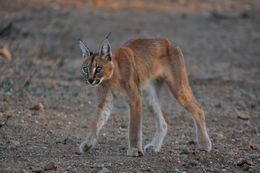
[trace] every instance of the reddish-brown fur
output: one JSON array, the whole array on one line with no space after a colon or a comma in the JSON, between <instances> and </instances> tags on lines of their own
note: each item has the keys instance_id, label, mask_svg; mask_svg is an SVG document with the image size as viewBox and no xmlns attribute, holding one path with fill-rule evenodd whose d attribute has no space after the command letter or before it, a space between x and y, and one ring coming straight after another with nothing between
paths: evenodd
<instances>
[{"instance_id":1,"label":"reddish-brown fur","mask_svg":"<svg viewBox=\"0 0 260 173\"><path fill-rule=\"evenodd\" d=\"M81 151L85 151L92 147L92 143L88 140L96 140L99 132L98 130L101 120L105 119L102 112L110 101L112 92L120 93L125 98L129 105L130 109L129 136L129 148L128 155L135 156L139 155L143 153L142 144L142 116L141 112L142 96L143 89L147 86L155 84L153 83L159 80L165 82L172 93L182 106L192 113L197 127L197 139L201 148L209 151L211 148L211 143L208 136L206 128L204 112L202 108L193 95L189 83L185 66L184 58L181 49L175 46L167 39L162 38L150 39L141 38L129 41L116 51L112 57L112 61L108 61L98 54L93 54L96 56L90 65L95 64L103 67L102 74L103 80L98 86L99 103L98 106L98 115L94 122L87 138L81 145ZM89 64L92 58L88 58L83 64ZM168 120L163 119L163 125L162 129L167 127L164 122ZM155 140L160 138L158 135ZM159 145L157 151L159 151L160 147ZM160 130L158 130L158 134L160 134Z\"/></svg>"}]
</instances>

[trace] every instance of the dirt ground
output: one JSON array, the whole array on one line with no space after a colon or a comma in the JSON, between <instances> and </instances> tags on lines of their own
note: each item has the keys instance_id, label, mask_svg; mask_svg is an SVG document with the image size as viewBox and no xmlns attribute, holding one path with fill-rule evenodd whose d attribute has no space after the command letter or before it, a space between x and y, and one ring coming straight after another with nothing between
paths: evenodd
<instances>
[{"instance_id":1,"label":"dirt ground","mask_svg":"<svg viewBox=\"0 0 260 173\"><path fill-rule=\"evenodd\" d=\"M196 12L196 6L186 13L182 11L166 9L116 8L98 8L84 7L48 2L41 4L34 1L6 1L0 0L0 46L7 46L12 54L12 59L7 61L0 57L0 172L98 172L107 169L111 172L160 172L165 173L174 172L178 173L191 172L259 172L260 168L260 21L259 1L233 1L241 4L226 11L219 8L215 11L204 10ZM183 49L190 80L195 95L205 109L208 131L213 143L213 148L210 153L198 150L194 141L195 137L191 116L169 94L166 87L162 92L160 98L163 109L169 113L170 121L169 130L163 146L160 152L156 154L152 153L138 158L126 157L128 110L127 105L119 99L115 101L114 110L108 122L101 132L97 146L87 154L79 154L79 145L84 139L90 120L95 114L96 99L95 88L86 87L80 73L81 58L77 40L80 38L86 41L90 48L97 50L103 38L110 30L112 33L110 40L113 51L128 40L137 37L168 37ZM152 138L154 131L154 125L151 111L144 101L143 112L143 141L146 145ZM33 107L38 104L42 104L39 111ZM252 2L251 6L246 3Z\"/></svg>"}]
</instances>

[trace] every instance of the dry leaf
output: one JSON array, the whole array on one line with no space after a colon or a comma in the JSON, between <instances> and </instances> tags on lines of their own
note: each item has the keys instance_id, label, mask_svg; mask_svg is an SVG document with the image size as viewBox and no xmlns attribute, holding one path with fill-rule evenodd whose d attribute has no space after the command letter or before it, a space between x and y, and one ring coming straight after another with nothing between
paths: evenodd
<instances>
[{"instance_id":1,"label":"dry leaf","mask_svg":"<svg viewBox=\"0 0 260 173\"><path fill-rule=\"evenodd\" d=\"M4 59L5 60L11 60L12 56L10 52L7 48L1 48L0 50L0 54Z\"/></svg>"}]
</instances>

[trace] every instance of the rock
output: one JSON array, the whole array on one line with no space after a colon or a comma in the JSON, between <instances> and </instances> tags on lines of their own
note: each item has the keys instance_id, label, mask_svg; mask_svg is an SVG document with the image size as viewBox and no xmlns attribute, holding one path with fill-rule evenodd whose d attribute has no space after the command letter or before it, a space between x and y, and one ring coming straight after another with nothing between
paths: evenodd
<instances>
[{"instance_id":1,"label":"rock","mask_svg":"<svg viewBox=\"0 0 260 173\"><path fill-rule=\"evenodd\" d=\"M8 22L7 21L5 25L0 25L0 35L1 37L6 36L10 36L11 33L14 28L13 26L13 22L11 21Z\"/></svg>"},{"instance_id":2,"label":"rock","mask_svg":"<svg viewBox=\"0 0 260 173\"><path fill-rule=\"evenodd\" d=\"M49 162L45 167L44 169L47 170L51 170L56 171L57 169L57 167L54 162Z\"/></svg>"},{"instance_id":3,"label":"rock","mask_svg":"<svg viewBox=\"0 0 260 173\"><path fill-rule=\"evenodd\" d=\"M188 149L184 148L184 150L183 148L180 154L182 155L185 154L183 155L188 155L192 153L193 152Z\"/></svg>"},{"instance_id":4,"label":"rock","mask_svg":"<svg viewBox=\"0 0 260 173\"><path fill-rule=\"evenodd\" d=\"M153 170L152 168L148 166L145 170L145 171L150 172L154 171Z\"/></svg>"},{"instance_id":5,"label":"rock","mask_svg":"<svg viewBox=\"0 0 260 173\"><path fill-rule=\"evenodd\" d=\"M71 171L73 169L72 166L68 166L66 170L69 171Z\"/></svg>"},{"instance_id":6,"label":"rock","mask_svg":"<svg viewBox=\"0 0 260 173\"><path fill-rule=\"evenodd\" d=\"M34 106L29 109L33 110L40 111L44 109L44 105L41 103L39 103Z\"/></svg>"},{"instance_id":7,"label":"rock","mask_svg":"<svg viewBox=\"0 0 260 173\"><path fill-rule=\"evenodd\" d=\"M24 83L24 87L28 87L31 83L32 78L33 77L29 76L25 79Z\"/></svg>"},{"instance_id":8,"label":"rock","mask_svg":"<svg viewBox=\"0 0 260 173\"><path fill-rule=\"evenodd\" d=\"M248 171L253 164L252 162L246 159L241 159L237 162L237 166L241 168L242 170L247 171Z\"/></svg>"},{"instance_id":9,"label":"rock","mask_svg":"<svg viewBox=\"0 0 260 173\"><path fill-rule=\"evenodd\" d=\"M16 146L20 145L20 142L15 140L12 140L11 143Z\"/></svg>"},{"instance_id":10,"label":"rock","mask_svg":"<svg viewBox=\"0 0 260 173\"><path fill-rule=\"evenodd\" d=\"M78 151L76 151L75 153L76 155L80 155L82 154Z\"/></svg>"},{"instance_id":11,"label":"rock","mask_svg":"<svg viewBox=\"0 0 260 173\"><path fill-rule=\"evenodd\" d=\"M189 141L186 143L189 145L195 145L196 143L197 142L193 139Z\"/></svg>"},{"instance_id":12,"label":"rock","mask_svg":"<svg viewBox=\"0 0 260 173\"><path fill-rule=\"evenodd\" d=\"M188 161L188 165L190 166L194 166L198 165L198 162L195 160L192 159Z\"/></svg>"},{"instance_id":13,"label":"rock","mask_svg":"<svg viewBox=\"0 0 260 173\"><path fill-rule=\"evenodd\" d=\"M107 163L106 166L111 167L112 165L112 163Z\"/></svg>"},{"instance_id":14,"label":"rock","mask_svg":"<svg viewBox=\"0 0 260 173\"><path fill-rule=\"evenodd\" d=\"M12 56L10 52L7 48L3 48L1 49L0 50L0 56L2 56L4 60L7 60L8 61L12 59Z\"/></svg>"},{"instance_id":15,"label":"rock","mask_svg":"<svg viewBox=\"0 0 260 173\"><path fill-rule=\"evenodd\" d=\"M98 172L101 173L111 173L111 171L105 167L104 167Z\"/></svg>"},{"instance_id":16,"label":"rock","mask_svg":"<svg viewBox=\"0 0 260 173\"><path fill-rule=\"evenodd\" d=\"M259 152L260 152L260 145L258 144L250 144L250 148Z\"/></svg>"},{"instance_id":17,"label":"rock","mask_svg":"<svg viewBox=\"0 0 260 173\"><path fill-rule=\"evenodd\" d=\"M27 170L23 168L23 169L20 170L19 173L27 173L28 171Z\"/></svg>"},{"instance_id":18,"label":"rock","mask_svg":"<svg viewBox=\"0 0 260 173\"><path fill-rule=\"evenodd\" d=\"M218 103L214 106L217 108L222 108L222 104L220 103Z\"/></svg>"},{"instance_id":19,"label":"rock","mask_svg":"<svg viewBox=\"0 0 260 173\"><path fill-rule=\"evenodd\" d=\"M246 159L240 158L237 163L237 166L242 167L245 165L252 165L252 162Z\"/></svg>"},{"instance_id":20,"label":"rock","mask_svg":"<svg viewBox=\"0 0 260 173\"><path fill-rule=\"evenodd\" d=\"M215 134L213 138L214 140L214 141L218 142L222 140L223 138L224 140L224 135L222 133L218 133L216 134Z\"/></svg>"},{"instance_id":21,"label":"rock","mask_svg":"<svg viewBox=\"0 0 260 173\"><path fill-rule=\"evenodd\" d=\"M240 16L241 18L246 19L250 17L250 15L249 11L245 11L241 13Z\"/></svg>"},{"instance_id":22,"label":"rock","mask_svg":"<svg viewBox=\"0 0 260 173\"><path fill-rule=\"evenodd\" d=\"M127 132L129 130L126 128L119 127L119 133L122 132Z\"/></svg>"},{"instance_id":23,"label":"rock","mask_svg":"<svg viewBox=\"0 0 260 173\"><path fill-rule=\"evenodd\" d=\"M250 119L250 115L242 113L241 112L238 116L239 119L244 120L249 120Z\"/></svg>"},{"instance_id":24,"label":"rock","mask_svg":"<svg viewBox=\"0 0 260 173\"><path fill-rule=\"evenodd\" d=\"M39 168L35 168L31 171L34 173L43 173L44 172L43 169Z\"/></svg>"}]
</instances>

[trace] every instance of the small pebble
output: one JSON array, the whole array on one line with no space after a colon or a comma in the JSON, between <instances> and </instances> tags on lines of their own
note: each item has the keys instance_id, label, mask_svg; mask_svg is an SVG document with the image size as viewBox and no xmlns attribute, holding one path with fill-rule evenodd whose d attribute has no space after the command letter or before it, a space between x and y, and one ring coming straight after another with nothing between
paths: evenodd
<instances>
[{"instance_id":1,"label":"small pebble","mask_svg":"<svg viewBox=\"0 0 260 173\"><path fill-rule=\"evenodd\" d=\"M56 171L57 169L57 167L54 162L52 162L48 163L45 167L45 170L51 170Z\"/></svg>"},{"instance_id":2,"label":"small pebble","mask_svg":"<svg viewBox=\"0 0 260 173\"><path fill-rule=\"evenodd\" d=\"M32 110L34 110L39 111L44 109L44 105L41 103L39 103L30 108Z\"/></svg>"},{"instance_id":3,"label":"small pebble","mask_svg":"<svg viewBox=\"0 0 260 173\"><path fill-rule=\"evenodd\" d=\"M238 118L242 120L249 120L250 119L250 115L242 113L238 115Z\"/></svg>"},{"instance_id":4,"label":"small pebble","mask_svg":"<svg viewBox=\"0 0 260 173\"><path fill-rule=\"evenodd\" d=\"M250 144L250 148L259 152L260 152L260 145L258 144Z\"/></svg>"},{"instance_id":5,"label":"small pebble","mask_svg":"<svg viewBox=\"0 0 260 173\"><path fill-rule=\"evenodd\" d=\"M105 167L104 167L98 172L101 173L110 173L109 169L108 169Z\"/></svg>"}]
</instances>

